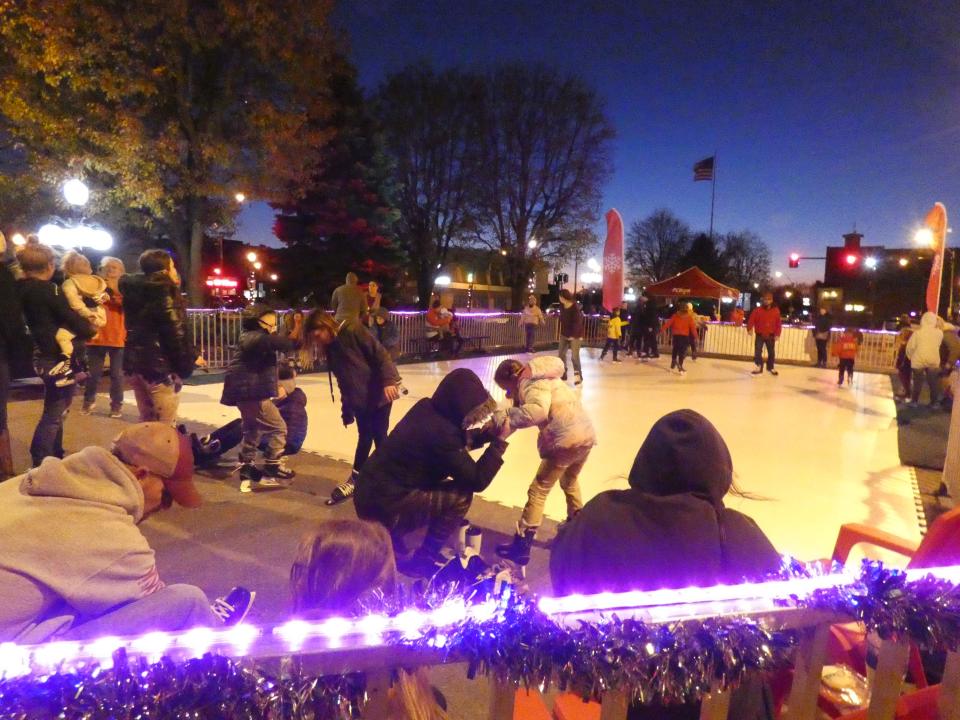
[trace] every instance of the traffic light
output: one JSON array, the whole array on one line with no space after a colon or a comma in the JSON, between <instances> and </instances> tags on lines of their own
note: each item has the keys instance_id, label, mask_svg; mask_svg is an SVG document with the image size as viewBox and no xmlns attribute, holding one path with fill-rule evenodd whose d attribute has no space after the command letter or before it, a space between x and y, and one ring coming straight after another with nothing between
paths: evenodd
<instances>
[{"instance_id":1,"label":"traffic light","mask_svg":"<svg viewBox=\"0 0 960 720\"><path fill-rule=\"evenodd\" d=\"M801 257L798 253L794 252L789 255L789 268L798 268Z\"/></svg>"},{"instance_id":2,"label":"traffic light","mask_svg":"<svg viewBox=\"0 0 960 720\"><path fill-rule=\"evenodd\" d=\"M859 259L858 255L853 253L849 253L844 257L845 262L848 267L853 267L858 263Z\"/></svg>"}]
</instances>

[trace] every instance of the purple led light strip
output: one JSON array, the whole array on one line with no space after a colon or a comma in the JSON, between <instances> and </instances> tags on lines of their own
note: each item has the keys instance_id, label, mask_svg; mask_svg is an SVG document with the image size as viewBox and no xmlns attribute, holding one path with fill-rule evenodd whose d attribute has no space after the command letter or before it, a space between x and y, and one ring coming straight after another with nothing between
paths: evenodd
<instances>
[{"instance_id":1,"label":"purple led light strip","mask_svg":"<svg viewBox=\"0 0 960 720\"><path fill-rule=\"evenodd\" d=\"M130 655L155 660L164 655L181 658L199 657L208 651L230 656L274 656L294 652L318 653L378 647L385 643L385 636L418 638L426 628L442 629L467 618L482 621L497 620L502 607L494 600L469 606L459 597L430 612L411 609L392 617L374 613L357 619L335 617L317 621L295 619L269 629L242 624L228 629L196 628L178 633L152 632L129 638L105 637L83 642L59 641L34 646L0 643L0 679L94 666L110 668L113 652L124 647ZM853 583L857 577L847 571L815 577L715 587L594 594L540 599L539 608L548 615L556 616L632 609L659 623L696 617L782 611L783 604L774 601L806 596L814 591ZM914 581L929 576L960 585L960 566L907 570L907 580ZM436 644L441 647L446 638L439 633Z\"/></svg>"}]
</instances>

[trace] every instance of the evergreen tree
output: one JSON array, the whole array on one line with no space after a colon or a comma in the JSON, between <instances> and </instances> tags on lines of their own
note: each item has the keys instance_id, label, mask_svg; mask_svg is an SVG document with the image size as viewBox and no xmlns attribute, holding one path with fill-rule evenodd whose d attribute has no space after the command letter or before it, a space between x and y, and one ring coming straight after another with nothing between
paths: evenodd
<instances>
[{"instance_id":1,"label":"evergreen tree","mask_svg":"<svg viewBox=\"0 0 960 720\"><path fill-rule=\"evenodd\" d=\"M365 106L363 95L357 83L355 69L341 56L330 78L329 95L334 108L324 127L331 137L322 149L319 163L302 196L272 206L278 213L273 232L288 246L284 254L284 277L281 292L288 297L327 303L333 288L340 284L348 270L357 273L363 282L375 279L388 293L398 277L401 256L392 237L399 212L393 207L394 189L391 180L391 168L383 149L380 134Z\"/></svg>"}]
</instances>

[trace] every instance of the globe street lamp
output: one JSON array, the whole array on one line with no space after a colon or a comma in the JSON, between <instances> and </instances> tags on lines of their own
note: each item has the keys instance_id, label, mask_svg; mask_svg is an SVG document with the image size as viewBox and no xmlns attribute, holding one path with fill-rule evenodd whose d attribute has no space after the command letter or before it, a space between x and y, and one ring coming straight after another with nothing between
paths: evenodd
<instances>
[{"instance_id":1,"label":"globe street lamp","mask_svg":"<svg viewBox=\"0 0 960 720\"><path fill-rule=\"evenodd\" d=\"M253 263L257 261L257 256L255 252L252 251L247 253L246 258L249 262Z\"/></svg>"},{"instance_id":2,"label":"globe street lamp","mask_svg":"<svg viewBox=\"0 0 960 720\"><path fill-rule=\"evenodd\" d=\"M915 243L923 247L932 247L934 243L934 235L931 229L926 227L918 229L914 237Z\"/></svg>"},{"instance_id":3,"label":"globe street lamp","mask_svg":"<svg viewBox=\"0 0 960 720\"><path fill-rule=\"evenodd\" d=\"M237 192L234 197L237 203L244 203L246 199L246 197L245 193L241 192Z\"/></svg>"},{"instance_id":4,"label":"globe street lamp","mask_svg":"<svg viewBox=\"0 0 960 720\"><path fill-rule=\"evenodd\" d=\"M87 204L90 194L89 189L85 183L78 179L74 178L65 182L62 189L65 200L71 205L81 207Z\"/></svg>"}]
</instances>

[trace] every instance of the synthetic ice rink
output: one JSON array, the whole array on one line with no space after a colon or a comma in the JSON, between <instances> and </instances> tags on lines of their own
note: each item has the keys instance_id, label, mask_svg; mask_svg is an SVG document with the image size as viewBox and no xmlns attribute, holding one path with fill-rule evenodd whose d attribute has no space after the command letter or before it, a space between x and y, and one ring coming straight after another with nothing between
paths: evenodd
<instances>
[{"instance_id":1,"label":"synthetic ice rink","mask_svg":"<svg viewBox=\"0 0 960 720\"><path fill-rule=\"evenodd\" d=\"M888 376L858 373L852 387L837 388L835 371L793 366L779 367L780 376L751 376L752 363L704 358L688 363L686 377L668 373L669 357L642 364L629 357L619 365L598 361L599 350L583 350L584 381L581 397L596 427L599 441L580 477L585 501L602 491L625 487L632 460L652 424L664 413L691 407L713 421L730 446L738 486L764 500L727 499L728 505L752 515L780 551L805 559L828 557L841 523L860 522L913 540L920 540L913 471L898 462L895 411ZM327 374L311 374L298 379L308 398L309 432L304 449L350 463L356 441L356 428L341 425L339 397L332 403ZM526 429L511 435L504 467L482 497L508 507L521 508L538 462L535 429ZM394 425L419 398L430 395L442 376L457 366L474 370L500 401L503 397L493 384L493 372L504 356L485 356L452 361L399 366L409 393L395 404L391 420ZM180 410L181 419L218 425L237 417L236 409L219 405L221 384L184 387ZM566 515L562 494L557 487L547 502L547 515L559 521Z\"/></svg>"}]
</instances>

